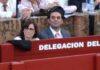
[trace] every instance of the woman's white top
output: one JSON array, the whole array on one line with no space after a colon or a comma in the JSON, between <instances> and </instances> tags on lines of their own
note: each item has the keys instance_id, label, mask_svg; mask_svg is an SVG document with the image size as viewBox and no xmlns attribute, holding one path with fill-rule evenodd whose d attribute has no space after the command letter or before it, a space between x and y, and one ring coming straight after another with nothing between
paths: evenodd
<instances>
[{"instance_id":1,"label":"woman's white top","mask_svg":"<svg viewBox=\"0 0 100 70\"><path fill-rule=\"evenodd\" d=\"M15 40L22 40L20 36L18 36L13 39ZM39 40L39 38L33 38L33 40Z\"/></svg>"}]
</instances>

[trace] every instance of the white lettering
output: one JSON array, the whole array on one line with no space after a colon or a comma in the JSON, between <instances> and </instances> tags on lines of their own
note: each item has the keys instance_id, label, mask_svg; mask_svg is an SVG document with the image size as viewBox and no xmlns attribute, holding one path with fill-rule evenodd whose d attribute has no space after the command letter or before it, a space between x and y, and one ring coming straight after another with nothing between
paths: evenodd
<instances>
[{"instance_id":1,"label":"white lettering","mask_svg":"<svg viewBox=\"0 0 100 70\"><path fill-rule=\"evenodd\" d=\"M79 48L84 47L84 42L77 42L73 43L66 43L60 44L62 43L55 44L51 44L39 45L39 49L40 51L43 50L52 50L61 49L74 48Z\"/></svg>"},{"instance_id":2,"label":"white lettering","mask_svg":"<svg viewBox=\"0 0 100 70\"><path fill-rule=\"evenodd\" d=\"M95 47L93 46L97 47L95 46L100 46L100 45L99 41L88 41L87 43L87 47Z\"/></svg>"}]
</instances>

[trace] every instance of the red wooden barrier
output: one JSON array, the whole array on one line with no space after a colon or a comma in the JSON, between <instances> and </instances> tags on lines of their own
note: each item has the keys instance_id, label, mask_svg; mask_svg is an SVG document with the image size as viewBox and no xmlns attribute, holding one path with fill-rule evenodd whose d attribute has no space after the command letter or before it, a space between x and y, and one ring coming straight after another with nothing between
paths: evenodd
<instances>
[{"instance_id":1,"label":"red wooden barrier","mask_svg":"<svg viewBox=\"0 0 100 70\"><path fill-rule=\"evenodd\" d=\"M96 70L100 70L100 54L97 54L96 57Z\"/></svg>"},{"instance_id":2,"label":"red wooden barrier","mask_svg":"<svg viewBox=\"0 0 100 70\"><path fill-rule=\"evenodd\" d=\"M14 60L14 46L12 44L8 43L4 44L1 44L0 47L1 50L0 51L1 56L0 54L0 60L1 62L5 62Z\"/></svg>"},{"instance_id":3,"label":"red wooden barrier","mask_svg":"<svg viewBox=\"0 0 100 70\"><path fill-rule=\"evenodd\" d=\"M56 39L47 40L33 41L32 44L32 49L29 51L24 51L20 49L15 47L12 45L7 43L3 44L2 43L0 47L1 49L1 61L12 61L21 60L36 59L44 58L55 57L61 56L74 55L80 54L95 53L99 53L100 51L100 36L92 36L90 37L80 37L72 38Z\"/></svg>"},{"instance_id":4,"label":"red wooden barrier","mask_svg":"<svg viewBox=\"0 0 100 70\"><path fill-rule=\"evenodd\" d=\"M66 56L60 57L46 58L40 59L30 60L26 60L19 62L11 62L7 63L3 62L5 63L0 63L0 70L96 70L96 65L95 58L96 54L82 54L84 55L80 55ZM99 69L97 69L98 70L100 69L100 67L98 66Z\"/></svg>"},{"instance_id":5,"label":"red wooden barrier","mask_svg":"<svg viewBox=\"0 0 100 70\"><path fill-rule=\"evenodd\" d=\"M93 54L89 54L85 55L81 55L71 56L59 57L51 58L41 59L24 61L25 66L27 69L28 70L95 70L95 64L94 59L95 61L95 55Z\"/></svg>"},{"instance_id":6,"label":"red wooden barrier","mask_svg":"<svg viewBox=\"0 0 100 70\"><path fill-rule=\"evenodd\" d=\"M0 63L0 70L11 70L10 67L10 63Z\"/></svg>"},{"instance_id":7,"label":"red wooden barrier","mask_svg":"<svg viewBox=\"0 0 100 70\"><path fill-rule=\"evenodd\" d=\"M100 36L90 36L88 37L77 37L71 38L57 39L45 40L37 41L33 41L32 43L33 47L32 48L32 52L34 52L35 58L42 58L40 57L44 58L49 57L61 56L72 55L80 54L95 53L100 53Z\"/></svg>"},{"instance_id":8,"label":"red wooden barrier","mask_svg":"<svg viewBox=\"0 0 100 70\"><path fill-rule=\"evenodd\" d=\"M27 70L27 67L25 67L24 62L12 62L11 65L11 70Z\"/></svg>"}]
</instances>

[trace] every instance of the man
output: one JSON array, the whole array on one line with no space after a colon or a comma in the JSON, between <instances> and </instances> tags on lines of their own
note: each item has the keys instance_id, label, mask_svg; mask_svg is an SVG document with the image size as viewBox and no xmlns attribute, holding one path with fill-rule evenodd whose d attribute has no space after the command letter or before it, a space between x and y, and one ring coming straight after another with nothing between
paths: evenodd
<instances>
[{"instance_id":1,"label":"man","mask_svg":"<svg viewBox=\"0 0 100 70\"><path fill-rule=\"evenodd\" d=\"M64 13L65 13L62 7L58 6L54 6L56 7L51 8L48 13L47 18L49 25L49 27L48 27L44 30L40 32L38 36L40 39L44 39L55 38L61 38L70 37L71 36L69 32L61 28L62 23L63 25Z\"/></svg>"},{"instance_id":2,"label":"man","mask_svg":"<svg viewBox=\"0 0 100 70\"><path fill-rule=\"evenodd\" d=\"M91 13L91 11L93 12L94 9L92 4L92 8L90 3L91 3L91 1L92 1L93 4L93 0L69 0L69 2L68 3L69 5L76 5L77 6L77 12L82 12L82 4L83 2L87 2L88 3L88 11L90 11L90 13ZM91 15L91 14L89 15L89 35L94 35L94 23L95 21L94 21L94 15ZM94 3L96 0L94 0ZM99 1L99 0L98 1ZM89 5L90 5L90 6Z\"/></svg>"},{"instance_id":3,"label":"man","mask_svg":"<svg viewBox=\"0 0 100 70\"><path fill-rule=\"evenodd\" d=\"M69 0L68 3L68 5L73 5L77 6L77 12L82 12L82 3L84 2L88 2L88 5L90 1L93 1L91 0ZM95 9L100 9L100 0L93 0L96 5L95 4ZM91 9L91 6L88 8Z\"/></svg>"},{"instance_id":4,"label":"man","mask_svg":"<svg viewBox=\"0 0 100 70\"><path fill-rule=\"evenodd\" d=\"M86 0L68 0L68 5L71 6L69 5L73 5L77 6L77 12L82 12L82 2L86 2Z\"/></svg>"},{"instance_id":5,"label":"man","mask_svg":"<svg viewBox=\"0 0 100 70\"><path fill-rule=\"evenodd\" d=\"M0 18L11 18L16 16L16 0L0 0Z\"/></svg>"}]
</instances>

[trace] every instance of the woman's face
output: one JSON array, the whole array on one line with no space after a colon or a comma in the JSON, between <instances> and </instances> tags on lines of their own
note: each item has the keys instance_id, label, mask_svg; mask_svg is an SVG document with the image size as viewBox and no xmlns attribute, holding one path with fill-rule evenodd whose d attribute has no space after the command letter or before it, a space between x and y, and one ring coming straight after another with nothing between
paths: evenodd
<instances>
[{"instance_id":1,"label":"woman's face","mask_svg":"<svg viewBox=\"0 0 100 70\"><path fill-rule=\"evenodd\" d=\"M24 30L24 34L25 38L32 38L34 36L35 32L35 28L33 24L30 24L27 29L26 27Z\"/></svg>"}]
</instances>

